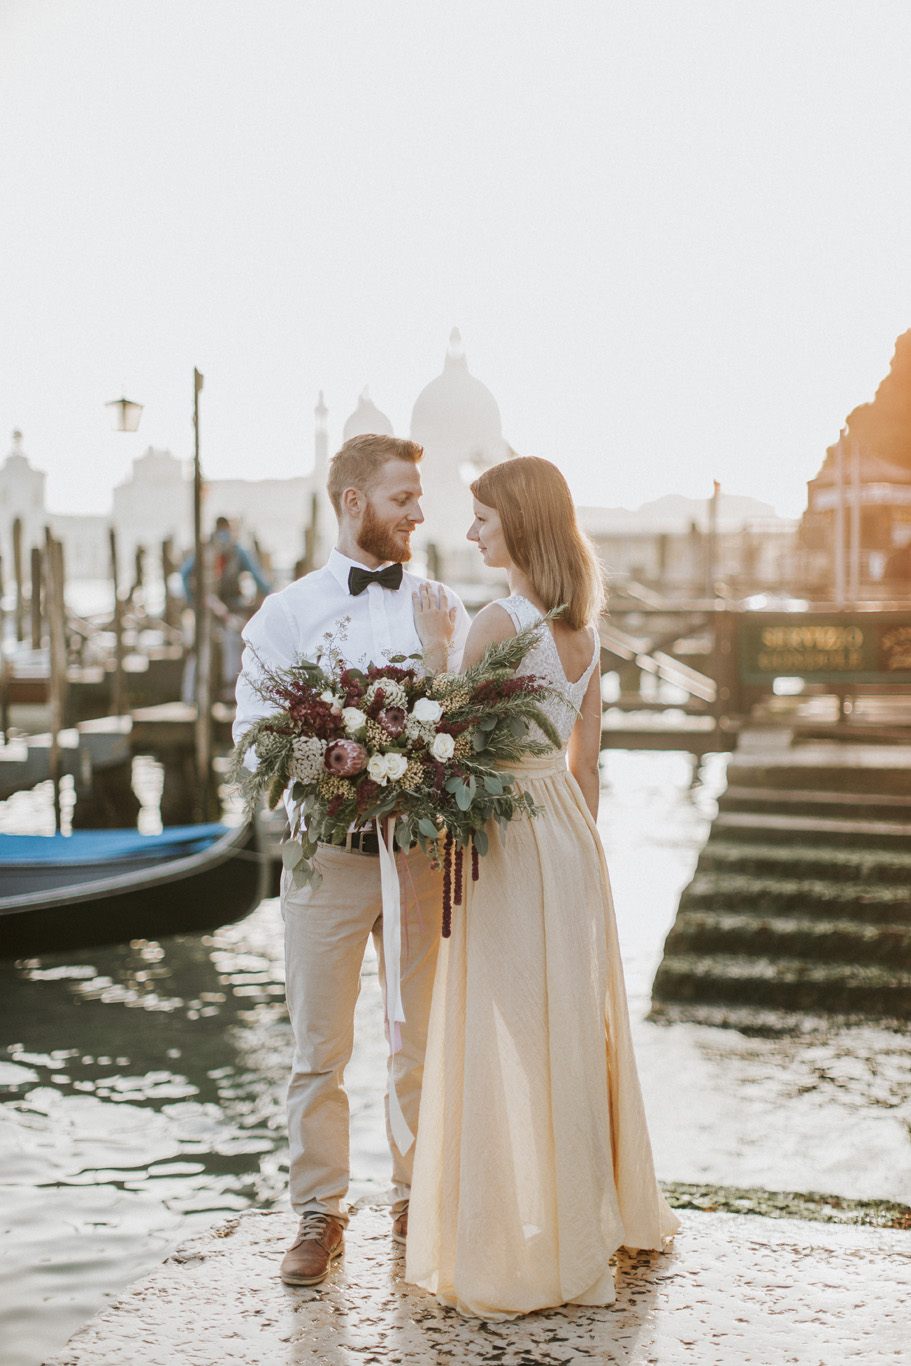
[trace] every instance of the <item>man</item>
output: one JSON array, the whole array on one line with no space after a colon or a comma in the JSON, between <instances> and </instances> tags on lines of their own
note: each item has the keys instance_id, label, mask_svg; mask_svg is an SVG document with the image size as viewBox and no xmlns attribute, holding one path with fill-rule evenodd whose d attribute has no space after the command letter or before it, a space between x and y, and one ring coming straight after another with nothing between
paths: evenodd
<instances>
[{"instance_id":1,"label":"man","mask_svg":"<svg viewBox=\"0 0 911 1366\"><path fill-rule=\"evenodd\" d=\"M247 572L254 580L258 594L267 594L272 587L256 558L235 540L228 517L218 516L213 534L212 593L209 598L209 610L221 626L217 636L221 647L221 673L222 687L230 699L241 667L241 627L252 612L252 605L248 603L243 590L242 576ZM195 573L195 553L191 552L181 566L180 573L187 602L192 605L194 601ZM184 681L184 701L193 700L195 685L195 658L192 672Z\"/></svg>"},{"instance_id":2,"label":"man","mask_svg":"<svg viewBox=\"0 0 911 1366\"><path fill-rule=\"evenodd\" d=\"M352 832L347 847L323 846L316 857L324 879L318 889L296 889L287 873L283 874L281 906L285 925L286 993L295 1046L288 1096L291 1203L301 1218L297 1240L282 1260L281 1277L289 1285L311 1285L323 1280L342 1249L349 1170L348 1102L342 1078L352 1050L354 1012L366 942L372 932L380 959L380 981L384 982L379 851L375 832ZM348 664L362 665L422 649L413 617L413 594L432 602L450 636L450 666L457 669L470 623L463 605L452 593L404 571L414 527L423 521L418 463L423 452L414 442L391 437L364 434L345 443L330 463L327 488L339 522L338 541L325 566L269 597L247 625L234 731L235 741L265 709L251 682L260 667L287 667L300 654L310 659L347 618L338 649ZM403 882L414 889L421 906L421 924L409 923L409 953L401 968L401 994L406 1018L394 1062L396 1091L408 1128L416 1132L430 999L440 934L441 878L416 849ZM401 1154L391 1136L387 1096L387 1132L393 1159L393 1238L404 1243L414 1148Z\"/></svg>"}]
</instances>

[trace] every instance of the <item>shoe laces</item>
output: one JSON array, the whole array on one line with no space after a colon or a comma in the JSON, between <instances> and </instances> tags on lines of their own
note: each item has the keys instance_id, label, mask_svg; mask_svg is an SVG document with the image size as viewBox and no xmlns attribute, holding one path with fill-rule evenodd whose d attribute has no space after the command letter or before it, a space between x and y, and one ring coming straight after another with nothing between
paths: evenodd
<instances>
[{"instance_id":1,"label":"shoe laces","mask_svg":"<svg viewBox=\"0 0 911 1366\"><path fill-rule=\"evenodd\" d=\"M298 1233L298 1240L313 1239L318 1239L325 1233L331 1216L321 1212L312 1212L303 1215L300 1221Z\"/></svg>"}]
</instances>

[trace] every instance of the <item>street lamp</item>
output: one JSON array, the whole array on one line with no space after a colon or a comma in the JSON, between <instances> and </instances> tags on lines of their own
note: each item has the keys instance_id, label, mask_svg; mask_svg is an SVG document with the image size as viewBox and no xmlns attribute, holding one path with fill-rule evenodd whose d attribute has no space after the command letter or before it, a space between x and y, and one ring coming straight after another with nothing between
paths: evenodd
<instances>
[{"instance_id":1,"label":"street lamp","mask_svg":"<svg viewBox=\"0 0 911 1366\"><path fill-rule=\"evenodd\" d=\"M111 412L112 425L114 429L123 432L137 432L143 406L122 396L120 399L109 402L105 405Z\"/></svg>"}]
</instances>

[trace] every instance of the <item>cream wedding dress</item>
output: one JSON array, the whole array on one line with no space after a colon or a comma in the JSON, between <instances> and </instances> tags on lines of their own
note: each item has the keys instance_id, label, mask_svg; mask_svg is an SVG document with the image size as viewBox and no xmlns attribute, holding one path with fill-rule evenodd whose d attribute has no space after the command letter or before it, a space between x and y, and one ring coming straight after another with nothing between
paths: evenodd
<instances>
[{"instance_id":1,"label":"cream wedding dress","mask_svg":"<svg viewBox=\"0 0 911 1366\"><path fill-rule=\"evenodd\" d=\"M658 1190L633 1051L612 900L601 841L578 786L566 767L565 746L598 657L598 641L586 672L574 683L566 679L551 633L547 628L520 667L557 687L569 706L556 699L546 708L565 743L561 753L527 762L514 771L545 814L510 824L504 847L495 828L476 883L466 876L465 905L453 909L451 938L443 941L435 982L417 1139L406 1252L406 1277L466 1315L497 1320L564 1303L607 1304L615 1297L609 1260L618 1247L660 1249L680 1225ZM530 601L515 595L500 602L519 629L541 617Z\"/></svg>"}]
</instances>

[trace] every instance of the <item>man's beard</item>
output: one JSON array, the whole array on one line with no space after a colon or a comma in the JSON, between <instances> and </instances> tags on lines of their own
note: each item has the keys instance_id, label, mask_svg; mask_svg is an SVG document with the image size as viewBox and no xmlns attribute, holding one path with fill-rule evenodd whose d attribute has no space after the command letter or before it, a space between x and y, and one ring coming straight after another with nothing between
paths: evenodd
<instances>
[{"instance_id":1,"label":"man's beard","mask_svg":"<svg viewBox=\"0 0 911 1366\"><path fill-rule=\"evenodd\" d=\"M375 557L382 562L406 562L411 559L410 532L397 531L379 519L369 499L357 537L358 546L365 552Z\"/></svg>"}]
</instances>

